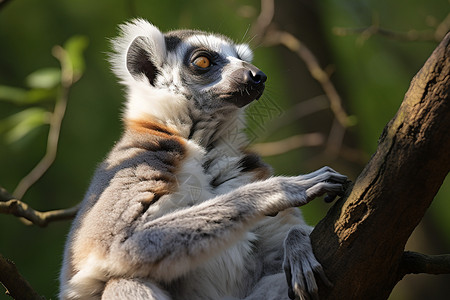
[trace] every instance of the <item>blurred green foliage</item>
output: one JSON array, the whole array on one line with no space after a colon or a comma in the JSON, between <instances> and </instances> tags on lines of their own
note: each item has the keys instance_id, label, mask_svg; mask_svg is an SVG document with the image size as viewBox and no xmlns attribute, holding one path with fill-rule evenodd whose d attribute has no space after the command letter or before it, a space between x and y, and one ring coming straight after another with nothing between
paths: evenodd
<instances>
[{"instance_id":1,"label":"blurred green foliage","mask_svg":"<svg viewBox=\"0 0 450 300\"><path fill-rule=\"evenodd\" d=\"M0 146L0 185L12 192L20 179L28 173L45 153L49 119L61 86L61 69L58 62L52 55L52 48L67 41L63 46L69 54L74 72L84 76L71 88L66 116L63 122L57 159L47 173L28 191L23 200L38 210L47 210L72 206L81 200L97 163L103 158L121 133L120 114L124 94L110 71L106 59L109 48L108 38L117 35L117 25L135 16L147 18L163 31L179 28L195 28L223 33L240 42L252 42L253 36L247 32L258 15L260 3L256 0L190 1L174 0L168 1L84 0L72 1L68 0L28 1L13 0L0 11ZM358 123L347 132L353 137L351 144L368 156L374 152L377 140L384 126L394 115L412 78L436 46L437 42L406 42L375 35L365 39L358 35L338 36L332 32L335 27L360 28L377 22L384 28L402 32L412 30L432 30L450 13L448 0L375 1L325 0L314 4L300 1L306 7L314 5L319 18L316 25L322 35L315 37L326 46L327 61L333 68L332 78L343 98L347 112L356 116ZM24 225L12 216L0 215L0 253L14 261L22 273L38 291L48 298L56 298L58 287L57 281L65 237L70 226L69 222L52 223L45 229ZM297 103L322 94L315 84L297 77L298 70L293 68L279 47L266 48L256 44L255 63L270 76L264 102L276 104L276 109L262 119L262 123L283 119L283 112ZM326 162L354 178L364 165L347 164L344 160L332 157L318 159L310 153L324 150L317 148L307 150L299 149L285 154L266 158L277 173L294 174L310 171ZM432 225L435 242L448 252L450 245L449 197L450 190L448 181L440 191L427 216ZM304 133L310 124L328 123L325 119L314 115L303 123L297 122L266 135L260 121L251 125L256 141L277 140L295 134ZM306 210L306 218L313 223L322 217L327 206L319 201ZM305 91L300 95L290 93L293 77ZM287 1L276 1L277 9L282 10L292 4ZM285 28L302 26L300 18L291 24L280 24ZM396 297L408 298L410 294L401 292ZM283 12L279 12L278 21L282 23ZM423 248L427 251L441 251L434 248ZM252 107L250 113L255 114L257 107Z\"/></svg>"}]
</instances>

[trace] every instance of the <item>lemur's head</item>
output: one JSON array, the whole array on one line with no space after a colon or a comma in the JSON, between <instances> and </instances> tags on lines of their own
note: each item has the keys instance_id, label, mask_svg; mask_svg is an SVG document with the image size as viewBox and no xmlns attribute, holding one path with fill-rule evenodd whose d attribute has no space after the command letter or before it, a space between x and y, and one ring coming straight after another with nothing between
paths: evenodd
<instances>
[{"instance_id":1,"label":"lemur's head","mask_svg":"<svg viewBox=\"0 0 450 300\"><path fill-rule=\"evenodd\" d=\"M133 118L150 116L162 119L175 110L188 109L186 104L206 113L240 108L245 106L262 95L267 77L264 73L250 63L253 57L252 52L246 44L235 44L229 38L219 35L199 31L185 30L173 31L163 34L154 26L142 19L137 19L121 26L121 36L113 40L114 52L111 57L113 70L127 88L128 96L128 101L124 117Z\"/></svg>"}]
</instances>

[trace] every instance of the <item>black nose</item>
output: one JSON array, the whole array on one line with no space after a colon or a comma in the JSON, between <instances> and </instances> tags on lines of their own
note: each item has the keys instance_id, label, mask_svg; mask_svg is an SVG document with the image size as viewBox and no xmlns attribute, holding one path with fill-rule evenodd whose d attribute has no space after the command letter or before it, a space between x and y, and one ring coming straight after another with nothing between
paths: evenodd
<instances>
[{"instance_id":1,"label":"black nose","mask_svg":"<svg viewBox=\"0 0 450 300\"><path fill-rule=\"evenodd\" d=\"M248 84L250 85L254 85L254 86L262 84L267 80L267 77L265 73L260 70L256 67L250 64L245 64L245 69L243 81Z\"/></svg>"},{"instance_id":2,"label":"black nose","mask_svg":"<svg viewBox=\"0 0 450 300\"><path fill-rule=\"evenodd\" d=\"M246 105L255 100L259 99L262 95L265 88L265 83L268 77L263 72L256 67L248 63L243 63L243 67L237 69L230 74L229 75L230 79L230 84L224 92L223 99L227 101L232 103L238 107L242 107Z\"/></svg>"},{"instance_id":3,"label":"black nose","mask_svg":"<svg viewBox=\"0 0 450 300\"><path fill-rule=\"evenodd\" d=\"M267 79L267 77L265 73L260 70L257 70L256 72L253 70L249 70L249 76L252 82L252 83L257 84L264 83Z\"/></svg>"}]
</instances>

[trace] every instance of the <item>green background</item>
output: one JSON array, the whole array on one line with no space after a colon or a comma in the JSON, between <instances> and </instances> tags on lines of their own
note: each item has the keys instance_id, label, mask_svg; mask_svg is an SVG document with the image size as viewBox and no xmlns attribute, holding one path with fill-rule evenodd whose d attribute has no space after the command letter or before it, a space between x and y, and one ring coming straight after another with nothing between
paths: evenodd
<instances>
[{"instance_id":1,"label":"green background","mask_svg":"<svg viewBox=\"0 0 450 300\"><path fill-rule=\"evenodd\" d=\"M239 42L249 42L255 52L254 63L269 76L263 102L274 110L258 116L262 107L249 107L250 133L256 142L276 141L297 134L320 132L328 136L333 119L329 108L299 119L292 118L292 106L323 95L321 87L308 73L303 62L296 56L281 46L268 47L259 43L249 30L261 10L259 1L189 1L47 0L13 0L0 11L0 86L27 88L26 78L30 73L43 68L59 68L59 62L50 54L53 45L63 45L71 36L82 35L88 38L89 44L84 54L86 68L82 78L71 89L67 111L63 124L56 161L45 175L25 194L23 200L37 210L48 210L73 206L82 199L96 165L106 154L121 133L120 113L123 101L123 91L110 71L106 60L110 38L117 34L117 25L135 16L147 18L163 31L180 28L193 28L222 33ZM277 174L296 174L309 172L324 165L330 165L354 180L376 148L378 138L385 124L394 116L413 77L437 45L436 41L402 41L376 35L365 39L360 35L336 36L333 29L337 27L362 28L376 22L382 27L396 32L419 31L431 31L450 13L448 0L354 1L349 0L297 1L276 1L275 21L279 29L287 30L304 42L317 56L321 65L328 71L343 100L346 111L357 119L356 125L347 130L344 139L344 146L355 151L330 155L323 146L301 148L279 155L265 157ZM48 299L56 299L63 245L71 222L56 222L43 229L33 226L26 226L13 216L0 215L0 253L15 262L21 272L36 290ZM44 155L48 128L44 125L34 129L22 138L13 142L8 138L8 129L0 129L0 185L12 192L18 183ZM450 186L447 180L408 245L408 249L433 254L450 253ZM395 289L390 299L444 299L450 291L450 276L408 276ZM54 103L53 97L37 104L18 105L0 98L0 122L9 116L35 105L51 111ZM305 218L313 225L324 216L328 206L319 199L304 209Z\"/></svg>"}]
</instances>

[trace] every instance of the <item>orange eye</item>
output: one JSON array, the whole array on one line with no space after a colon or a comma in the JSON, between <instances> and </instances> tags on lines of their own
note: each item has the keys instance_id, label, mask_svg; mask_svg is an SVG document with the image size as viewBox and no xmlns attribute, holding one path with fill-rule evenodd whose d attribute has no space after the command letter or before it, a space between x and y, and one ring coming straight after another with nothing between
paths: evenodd
<instances>
[{"instance_id":1,"label":"orange eye","mask_svg":"<svg viewBox=\"0 0 450 300\"><path fill-rule=\"evenodd\" d=\"M211 64L210 60L207 57L203 56L199 56L201 57L197 57L193 62L194 65L196 66L204 69L209 67Z\"/></svg>"}]
</instances>

